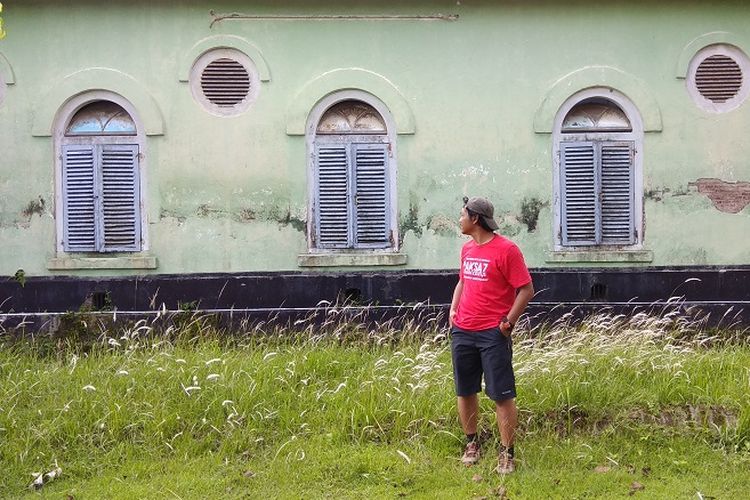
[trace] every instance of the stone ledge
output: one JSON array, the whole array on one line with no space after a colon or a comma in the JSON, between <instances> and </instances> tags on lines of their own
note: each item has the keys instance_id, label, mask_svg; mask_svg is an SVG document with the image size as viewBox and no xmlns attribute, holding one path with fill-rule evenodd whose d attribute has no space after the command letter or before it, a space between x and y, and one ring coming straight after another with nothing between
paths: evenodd
<instances>
[{"instance_id":1,"label":"stone ledge","mask_svg":"<svg viewBox=\"0 0 750 500\"><path fill-rule=\"evenodd\" d=\"M74 257L67 256L52 258L46 263L49 270L66 270L89 269L156 269L158 265L156 257L149 256L105 257Z\"/></svg>"},{"instance_id":2,"label":"stone ledge","mask_svg":"<svg viewBox=\"0 0 750 500\"><path fill-rule=\"evenodd\" d=\"M653 251L649 250L565 250L561 251L548 251L545 261L551 263L578 263L605 262L628 263L649 263L653 261Z\"/></svg>"},{"instance_id":3,"label":"stone ledge","mask_svg":"<svg viewBox=\"0 0 750 500\"><path fill-rule=\"evenodd\" d=\"M363 266L395 266L407 264L407 255L402 253L308 253L298 255L298 265L301 267L340 267Z\"/></svg>"}]
</instances>

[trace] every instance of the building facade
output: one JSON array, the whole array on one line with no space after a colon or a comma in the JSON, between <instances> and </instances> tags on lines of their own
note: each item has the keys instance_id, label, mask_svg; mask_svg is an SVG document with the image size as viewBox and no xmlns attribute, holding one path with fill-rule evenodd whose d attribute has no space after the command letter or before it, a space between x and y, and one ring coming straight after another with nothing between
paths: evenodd
<instances>
[{"instance_id":1,"label":"building facade","mask_svg":"<svg viewBox=\"0 0 750 500\"><path fill-rule=\"evenodd\" d=\"M750 263L750 59L750 5L744 2L704 3L507 1L339 2L130 2L117 4L36 1L6 2L3 17L6 34L0 45L0 275L49 280L218 273L384 273L453 272L463 240L456 226L463 195L482 195L494 201L502 233L522 247L530 267L540 271L622 269L631 274L661 268L742 268Z\"/></svg>"}]
</instances>

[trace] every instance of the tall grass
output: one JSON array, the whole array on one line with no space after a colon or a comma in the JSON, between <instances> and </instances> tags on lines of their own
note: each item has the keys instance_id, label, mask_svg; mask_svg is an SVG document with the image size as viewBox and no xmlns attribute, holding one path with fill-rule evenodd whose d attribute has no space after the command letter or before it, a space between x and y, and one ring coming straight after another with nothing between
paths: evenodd
<instances>
[{"instance_id":1,"label":"tall grass","mask_svg":"<svg viewBox=\"0 0 750 500\"><path fill-rule=\"evenodd\" d=\"M304 320L283 324L278 322L246 323L225 332L212 318L197 314L183 314L166 322L164 316L130 323L78 316L55 335L18 338L6 332L0 342L0 492L20 491L30 480L30 472L48 470L57 462L73 477L85 478L138 457L161 458L212 456L229 457L265 456L272 461L304 461L313 446L383 445L392 446L459 446L462 438L455 413L449 343L444 318L438 313L422 313L375 323L364 320L367 310L329 305ZM630 315L598 314L577 322L570 314L550 324L520 324L514 339L514 354L521 415L521 439L533 440L535 435L574 436L578 433L609 433L646 426L685 435L731 453L750 453L750 344L744 330L710 330L702 323L675 312ZM482 420L485 431L493 429L492 405L483 397Z\"/></svg>"}]
</instances>

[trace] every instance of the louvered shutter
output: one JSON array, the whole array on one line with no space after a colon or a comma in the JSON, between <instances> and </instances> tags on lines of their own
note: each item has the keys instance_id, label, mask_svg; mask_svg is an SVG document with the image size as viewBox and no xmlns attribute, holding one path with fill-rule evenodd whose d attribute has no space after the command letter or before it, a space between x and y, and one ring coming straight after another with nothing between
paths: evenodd
<instances>
[{"instance_id":1,"label":"louvered shutter","mask_svg":"<svg viewBox=\"0 0 750 500\"><path fill-rule=\"evenodd\" d=\"M315 152L316 200L316 246L320 248L347 248L350 242L349 173L348 149L346 145L318 145Z\"/></svg>"},{"instance_id":2,"label":"louvered shutter","mask_svg":"<svg viewBox=\"0 0 750 500\"><path fill-rule=\"evenodd\" d=\"M633 188L634 146L632 142L603 142L601 148L601 244L628 245L635 243L634 228L634 193Z\"/></svg>"},{"instance_id":3,"label":"louvered shutter","mask_svg":"<svg viewBox=\"0 0 750 500\"><path fill-rule=\"evenodd\" d=\"M573 142L569 143L561 143L560 160L561 169L562 235L563 245L596 245L599 225L599 213L597 199L598 171L596 167L598 162L597 151L593 142Z\"/></svg>"},{"instance_id":4,"label":"louvered shutter","mask_svg":"<svg viewBox=\"0 0 750 500\"><path fill-rule=\"evenodd\" d=\"M62 192L63 198L63 247L65 251L96 251L96 208L95 203L97 178L95 165L96 161L95 150L93 146L71 146L62 146L63 159Z\"/></svg>"},{"instance_id":5,"label":"louvered shutter","mask_svg":"<svg viewBox=\"0 0 750 500\"><path fill-rule=\"evenodd\" d=\"M384 144L355 144L353 153L355 178L355 194L354 201L356 217L355 221L356 247L379 248L390 246L389 233L388 164L388 146Z\"/></svg>"},{"instance_id":6,"label":"louvered shutter","mask_svg":"<svg viewBox=\"0 0 750 500\"><path fill-rule=\"evenodd\" d=\"M102 251L139 251L141 246L139 174L138 169L138 145L101 145L101 202Z\"/></svg>"}]
</instances>

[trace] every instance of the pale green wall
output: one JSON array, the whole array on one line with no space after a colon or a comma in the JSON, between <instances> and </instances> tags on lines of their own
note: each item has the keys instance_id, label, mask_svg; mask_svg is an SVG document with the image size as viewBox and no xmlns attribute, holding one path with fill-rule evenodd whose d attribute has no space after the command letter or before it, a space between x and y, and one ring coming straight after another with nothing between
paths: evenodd
<instances>
[{"instance_id":1,"label":"pale green wall","mask_svg":"<svg viewBox=\"0 0 750 500\"><path fill-rule=\"evenodd\" d=\"M0 106L0 275L11 275L21 267L28 275L221 272L297 270L297 255L306 250L305 234L284 219L306 217L306 167L305 138L286 134L288 106L309 81L336 68L362 68L386 77L410 105L417 133L398 136L398 204L404 228L402 251L408 255L407 268L455 268L462 241L455 228L462 194L487 196L494 201L505 232L522 248L531 267L562 266L544 260L553 243L551 135L534 131L534 116L559 78L586 66L611 66L640 81L659 108L663 130L646 133L644 141L644 189L664 193L645 200L645 247L654 252L651 265L750 264L750 208L736 214L722 213L687 183L705 176L731 181L750 181L750 102L728 114L710 115L697 108L674 73L684 46L697 37L716 30L732 33L750 53L750 6L741 2L560 2L556 1L438 2L284 2L285 7L273 7L278 2L64 2L7 2L3 14L7 34L0 47L15 76ZM32 136L33 119L45 116L40 104L69 74L92 67L112 68L128 75L154 100L164 120L164 134L146 138L149 254L159 259L157 270L49 271L46 264L55 254L53 155L52 138ZM193 100L187 84L179 81L182 56L203 37L227 33L245 38L262 53L271 75L250 111L238 117L220 118L208 114ZM225 21L209 29L209 10L258 14L459 14L459 21ZM517 219L523 197L544 201L536 231L529 233ZM44 214L23 215L24 209L40 196L45 202ZM242 219L249 209L256 219ZM410 206L417 223L409 222Z\"/></svg>"}]
</instances>

